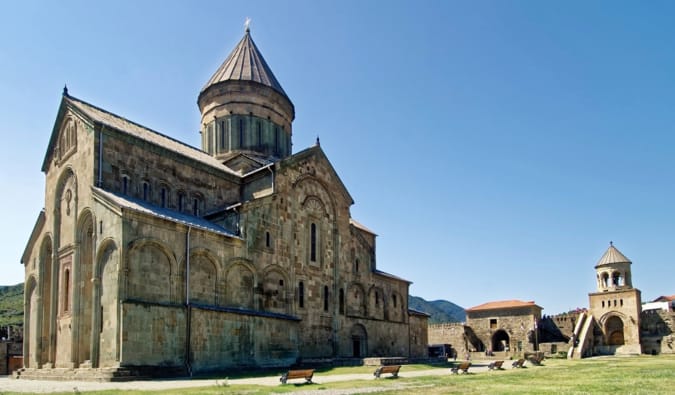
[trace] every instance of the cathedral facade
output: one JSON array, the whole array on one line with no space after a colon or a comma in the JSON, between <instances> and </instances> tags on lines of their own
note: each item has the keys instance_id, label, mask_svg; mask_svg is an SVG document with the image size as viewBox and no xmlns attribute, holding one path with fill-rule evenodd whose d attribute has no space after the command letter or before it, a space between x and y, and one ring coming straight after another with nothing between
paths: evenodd
<instances>
[{"instance_id":1,"label":"cathedral facade","mask_svg":"<svg viewBox=\"0 0 675 395\"><path fill-rule=\"evenodd\" d=\"M249 30L203 88L198 97L201 121L202 150L192 147L64 92L42 167L46 180L45 207L38 218L21 261L25 266L24 372L37 374L48 371L134 368L189 373L240 367L288 366L308 359L380 356L425 357L427 336L414 336L410 333L426 333L426 316L407 310L409 282L377 269L375 233L351 218L350 207L354 201L318 143L295 154L291 149L294 106L253 42Z\"/></svg>"}]
</instances>

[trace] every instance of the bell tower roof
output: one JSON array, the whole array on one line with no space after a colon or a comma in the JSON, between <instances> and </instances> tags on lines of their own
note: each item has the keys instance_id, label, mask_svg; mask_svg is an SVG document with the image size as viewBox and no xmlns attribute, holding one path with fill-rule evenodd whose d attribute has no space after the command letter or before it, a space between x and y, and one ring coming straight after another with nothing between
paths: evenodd
<instances>
[{"instance_id":1,"label":"bell tower roof","mask_svg":"<svg viewBox=\"0 0 675 395\"><path fill-rule=\"evenodd\" d=\"M250 30L247 25L244 36L202 89L202 93L212 86L227 81L249 81L258 83L271 88L290 100L278 81L251 37Z\"/></svg>"},{"instance_id":2,"label":"bell tower roof","mask_svg":"<svg viewBox=\"0 0 675 395\"><path fill-rule=\"evenodd\" d=\"M596 266L608 265L620 263L633 263L615 247L613 246L613 242L610 242L610 245L602 257L601 257Z\"/></svg>"}]
</instances>

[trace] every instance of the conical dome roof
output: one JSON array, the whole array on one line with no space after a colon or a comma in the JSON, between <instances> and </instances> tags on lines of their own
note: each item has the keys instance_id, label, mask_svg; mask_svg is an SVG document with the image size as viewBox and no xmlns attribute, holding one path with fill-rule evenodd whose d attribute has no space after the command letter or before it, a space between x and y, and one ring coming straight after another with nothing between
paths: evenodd
<instances>
[{"instance_id":1,"label":"conical dome roof","mask_svg":"<svg viewBox=\"0 0 675 395\"><path fill-rule=\"evenodd\" d=\"M610 242L610 246L598 262L596 266L611 264L622 263L633 263L624 255L615 247L614 247L612 242Z\"/></svg>"},{"instance_id":2,"label":"conical dome roof","mask_svg":"<svg viewBox=\"0 0 675 395\"><path fill-rule=\"evenodd\" d=\"M249 81L256 82L269 87L273 89L288 99L288 97L268 65L252 39L248 27L244 36L227 58L217 70L203 88L202 93L212 86L227 81Z\"/></svg>"}]
</instances>

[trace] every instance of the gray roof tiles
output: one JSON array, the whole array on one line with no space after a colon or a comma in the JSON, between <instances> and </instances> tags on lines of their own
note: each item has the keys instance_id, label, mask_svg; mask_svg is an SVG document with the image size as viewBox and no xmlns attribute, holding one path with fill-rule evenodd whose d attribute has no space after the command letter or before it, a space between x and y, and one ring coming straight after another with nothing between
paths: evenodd
<instances>
[{"instance_id":1,"label":"gray roof tiles","mask_svg":"<svg viewBox=\"0 0 675 395\"><path fill-rule=\"evenodd\" d=\"M633 263L624 255L610 242L610 246L598 262L596 266L619 263Z\"/></svg>"},{"instance_id":2,"label":"gray roof tiles","mask_svg":"<svg viewBox=\"0 0 675 395\"><path fill-rule=\"evenodd\" d=\"M202 93L211 86L226 81L234 80L245 81L253 81L269 87L275 90L287 98L288 97L250 36L249 30L247 32L227 58L217 70L203 88Z\"/></svg>"},{"instance_id":3,"label":"gray roof tiles","mask_svg":"<svg viewBox=\"0 0 675 395\"><path fill-rule=\"evenodd\" d=\"M178 223L225 236L240 238L226 229L218 225L199 217L190 215L169 209L156 206L146 201L104 190L96 187L92 187L95 194L102 197L113 204L121 208L164 219L169 221Z\"/></svg>"},{"instance_id":4,"label":"gray roof tiles","mask_svg":"<svg viewBox=\"0 0 675 395\"><path fill-rule=\"evenodd\" d=\"M93 121L98 122L111 128L164 148L212 167L221 171L238 176L238 174L207 153L203 151L131 121L90 104L74 97L68 95L63 97L67 102Z\"/></svg>"}]
</instances>

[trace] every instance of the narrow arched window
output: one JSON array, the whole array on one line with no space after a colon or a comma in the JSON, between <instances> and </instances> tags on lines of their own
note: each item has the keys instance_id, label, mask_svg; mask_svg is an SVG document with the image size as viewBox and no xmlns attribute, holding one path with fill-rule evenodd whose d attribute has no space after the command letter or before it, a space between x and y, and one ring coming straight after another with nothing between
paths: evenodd
<instances>
[{"instance_id":1,"label":"narrow arched window","mask_svg":"<svg viewBox=\"0 0 675 395\"><path fill-rule=\"evenodd\" d=\"M329 309L329 291L328 286L324 286L323 295L323 307L324 311L328 311Z\"/></svg>"},{"instance_id":2,"label":"narrow arched window","mask_svg":"<svg viewBox=\"0 0 675 395\"><path fill-rule=\"evenodd\" d=\"M143 197L143 201L144 200L148 201L150 197L150 184L146 181L144 181L142 185L143 192L142 190Z\"/></svg>"},{"instance_id":3,"label":"narrow arched window","mask_svg":"<svg viewBox=\"0 0 675 395\"><path fill-rule=\"evenodd\" d=\"M271 237L269 232L267 231L265 234L265 244L267 248L270 248L271 246Z\"/></svg>"},{"instance_id":4,"label":"narrow arched window","mask_svg":"<svg viewBox=\"0 0 675 395\"><path fill-rule=\"evenodd\" d=\"M70 271L71 270L67 269L64 272L64 305L63 309L65 313L69 311L70 297Z\"/></svg>"},{"instance_id":5,"label":"narrow arched window","mask_svg":"<svg viewBox=\"0 0 675 395\"><path fill-rule=\"evenodd\" d=\"M392 295L392 299L393 307L397 307L397 299L396 295Z\"/></svg>"},{"instance_id":6,"label":"narrow arched window","mask_svg":"<svg viewBox=\"0 0 675 395\"><path fill-rule=\"evenodd\" d=\"M221 150L225 148L226 135L225 130L225 123L226 122L222 121L220 123L220 148Z\"/></svg>"},{"instance_id":7,"label":"narrow arched window","mask_svg":"<svg viewBox=\"0 0 675 395\"><path fill-rule=\"evenodd\" d=\"M301 280L298 285L298 304L300 308L304 308L304 284Z\"/></svg>"},{"instance_id":8,"label":"narrow arched window","mask_svg":"<svg viewBox=\"0 0 675 395\"><path fill-rule=\"evenodd\" d=\"M123 176L122 177L122 194L127 195L129 191L129 177L125 175Z\"/></svg>"},{"instance_id":9,"label":"narrow arched window","mask_svg":"<svg viewBox=\"0 0 675 395\"><path fill-rule=\"evenodd\" d=\"M240 118L239 121L239 148L243 148L244 146L244 135L245 137L244 130L245 127L244 122L245 122L243 118Z\"/></svg>"},{"instance_id":10,"label":"narrow arched window","mask_svg":"<svg viewBox=\"0 0 675 395\"><path fill-rule=\"evenodd\" d=\"M179 192L178 195L178 205L177 207L178 211L183 212L185 207L185 194L181 192Z\"/></svg>"},{"instance_id":11,"label":"narrow arched window","mask_svg":"<svg viewBox=\"0 0 675 395\"><path fill-rule=\"evenodd\" d=\"M317 230L316 225L315 223L311 223L310 228L310 261L315 262L316 262L317 243Z\"/></svg>"},{"instance_id":12,"label":"narrow arched window","mask_svg":"<svg viewBox=\"0 0 675 395\"><path fill-rule=\"evenodd\" d=\"M200 202L199 198L195 198L197 197L193 198L193 215L196 216L200 215Z\"/></svg>"},{"instance_id":13,"label":"narrow arched window","mask_svg":"<svg viewBox=\"0 0 675 395\"><path fill-rule=\"evenodd\" d=\"M164 208L167 206L167 188L163 186L162 186L160 190L160 205L163 209Z\"/></svg>"},{"instance_id":14,"label":"narrow arched window","mask_svg":"<svg viewBox=\"0 0 675 395\"><path fill-rule=\"evenodd\" d=\"M339 310L340 314L344 314L345 313L344 298L344 291L341 287L339 290Z\"/></svg>"}]
</instances>

